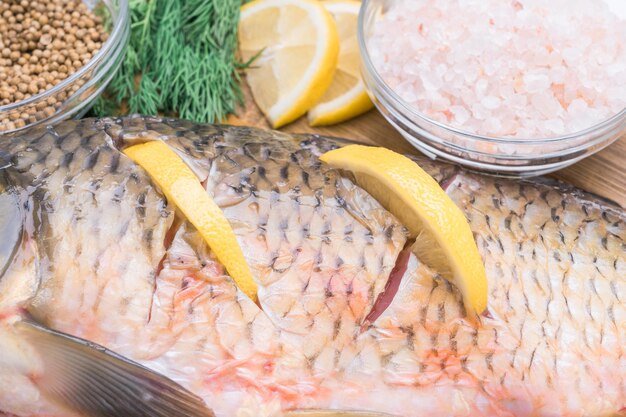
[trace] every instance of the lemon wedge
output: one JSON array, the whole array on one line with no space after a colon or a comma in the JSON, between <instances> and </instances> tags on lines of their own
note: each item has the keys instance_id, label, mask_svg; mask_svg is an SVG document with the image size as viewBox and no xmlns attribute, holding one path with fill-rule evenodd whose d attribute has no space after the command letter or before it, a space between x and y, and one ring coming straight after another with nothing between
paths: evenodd
<instances>
[{"instance_id":1,"label":"lemon wedge","mask_svg":"<svg viewBox=\"0 0 626 417\"><path fill-rule=\"evenodd\" d=\"M261 53L246 71L247 80L256 103L275 129L293 121L307 112L321 97L331 83L337 62L339 50L339 40L335 24L331 15L317 0L255 0L242 6L238 34L240 53L243 60L247 61Z\"/></svg>"},{"instance_id":2,"label":"lemon wedge","mask_svg":"<svg viewBox=\"0 0 626 417\"><path fill-rule=\"evenodd\" d=\"M368 95L360 75L360 58L357 37L357 30L358 16L361 4L358 0L340 0L338 1L327 1L322 3L331 14L336 22L340 41L340 48L337 68L332 83L321 99L308 113L308 120L310 125L315 126L336 124L350 119L364 113L372 108L373 104Z\"/></svg>"},{"instance_id":3,"label":"lemon wedge","mask_svg":"<svg viewBox=\"0 0 626 417\"><path fill-rule=\"evenodd\" d=\"M355 145L350 145L323 154L320 159L331 166L352 172L358 185L367 191L407 227L412 237L416 239L413 250L422 261L457 286L462 294L466 308L480 314L487 308L488 289L485 269L468 223L464 215L435 180L414 162L404 156L384 148Z\"/></svg>"},{"instance_id":4,"label":"lemon wedge","mask_svg":"<svg viewBox=\"0 0 626 417\"><path fill-rule=\"evenodd\" d=\"M178 155L164 143L160 141L152 141L126 148L123 153L145 170L160 188L170 203L174 204L187 219L195 226L219 261L226 269L239 288L254 301L257 302L257 286L246 262L233 230L221 210L208 194L198 178Z\"/></svg>"}]
</instances>

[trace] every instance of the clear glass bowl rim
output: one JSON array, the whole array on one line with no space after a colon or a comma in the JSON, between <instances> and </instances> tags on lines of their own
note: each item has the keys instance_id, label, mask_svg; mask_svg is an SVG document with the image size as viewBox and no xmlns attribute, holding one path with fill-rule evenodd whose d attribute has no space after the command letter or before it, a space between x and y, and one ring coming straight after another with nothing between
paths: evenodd
<instances>
[{"instance_id":1,"label":"clear glass bowl rim","mask_svg":"<svg viewBox=\"0 0 626 417\"><path fill-rule=\"evenodd\" d=\"M118 0L119 4L119 13L109 36L100 50L90 59L88 63L64 80L50 89L20 101L2 106L0 106L0 112L6 112L18 109L55 95L66 88L70 86L76 81L80 79L91 70L104 58L110 55L113 49L117 47L123 35L125 26L127 25L129 17L129 9L128 0Z\"/></svg>"},{"instance_id":2,"label":"clear glass bowl rim","mask_svg":"<svg viewBox=\"0 0 626 417\"><path fill-rule=\"evenodd\" d=\"M511 138L497 137L482 135L466 131L430 118L425 114L420 112L401 98L382 78L374 66L368 51L365 37L366 11L372 2L382 0L363 0L358 19L358 25L357 34L359 47L363 63L366 71L373 77L375 84L404 109L405 113L449 131L462 136L467 139L513 145L523 143L529 145L539 145L547 143L566 142L569 140L579 140L581 136L593 133L611 126L626 117L626 107L610 118L588 128L580 131L570 133L560 136L541 138Z\"/></svg>"}]
</instances>

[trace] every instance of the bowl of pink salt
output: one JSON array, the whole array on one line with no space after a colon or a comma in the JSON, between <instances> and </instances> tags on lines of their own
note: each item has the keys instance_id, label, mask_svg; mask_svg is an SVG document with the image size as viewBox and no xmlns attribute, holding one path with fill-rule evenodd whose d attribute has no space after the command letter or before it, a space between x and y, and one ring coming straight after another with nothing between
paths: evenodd
<instances>
[{"instance_id":1,"label":"bowl of pink salt","mask_svg":"<svg viewBox=\"0 0 626 417\"><path fill-rule=\"evenodd\" d=\"M373 100L386 119L409 141L426 155L450 160L478 170L514 177L539 175L560 169L603 149L626 133L626 3L622 0L459 0L364 0L359 20L359 42L363 64L363 78Z\"/></svg>"}]
</instances>

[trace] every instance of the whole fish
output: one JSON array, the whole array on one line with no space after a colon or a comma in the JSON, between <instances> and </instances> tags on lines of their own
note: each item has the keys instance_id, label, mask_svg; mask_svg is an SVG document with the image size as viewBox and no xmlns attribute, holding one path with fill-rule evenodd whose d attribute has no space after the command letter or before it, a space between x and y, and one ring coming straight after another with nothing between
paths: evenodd
<instances>
[{"instance_id":1,"label":"whole fish","mask_svg":"<svg viewBox=\"0 0 626 417\"><path fill-rule=\"evenodd\" d=\"M466 214L486 267L489 285L489 310L480 318L469 317L456 289L413 255L405 227L347 175L322 165L317 156L349 141L309 135L293 135L250 128L194 124L183 120L135 116L65 122L0 143L0 415L39 417L116 415L92 412L94 395L106 404L116 403L115 384L129 386L161 374L171 382L150 395L186 390L190 404L199 398L218 416L282 416L297 409L358 410L401 416L623 416L626 405L626 211L569 186L544 179L513 181L469 173L457 167L416 158ZM164 140L189 165L228 218L259 287L259 306L241 293L191 224L177 214L145 172L122 154L123 147L149 140ZM103 364L129 360L113 372ZM76 376L85 384L63 384ZM328 416L328 410L299 415Z\"/></svg>"}]
</instances>

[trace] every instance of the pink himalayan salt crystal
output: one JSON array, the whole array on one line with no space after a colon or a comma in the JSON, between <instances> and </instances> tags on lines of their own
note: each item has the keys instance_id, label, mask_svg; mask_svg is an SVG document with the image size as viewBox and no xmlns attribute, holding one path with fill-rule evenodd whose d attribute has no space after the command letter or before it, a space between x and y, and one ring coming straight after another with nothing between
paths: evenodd
<instances>
[{"instance_id":1,"label":"pink himalayan salt crystal","mask_svg":"<svg viewBox=\"0 0 626 417\"><path fill-rule=\"evenodd\" d=\"M612 8L603 0L392 0L384 15L375 22L373 34L368 41L369 51L376 69L391 88L419 111L434 119L471 132L491 136L526 138L553 137L586 129L611 117L626 108L626 13L617 14L616 5L626 4L626 0L610 0Z\"/></svg>"}]
</instances>

